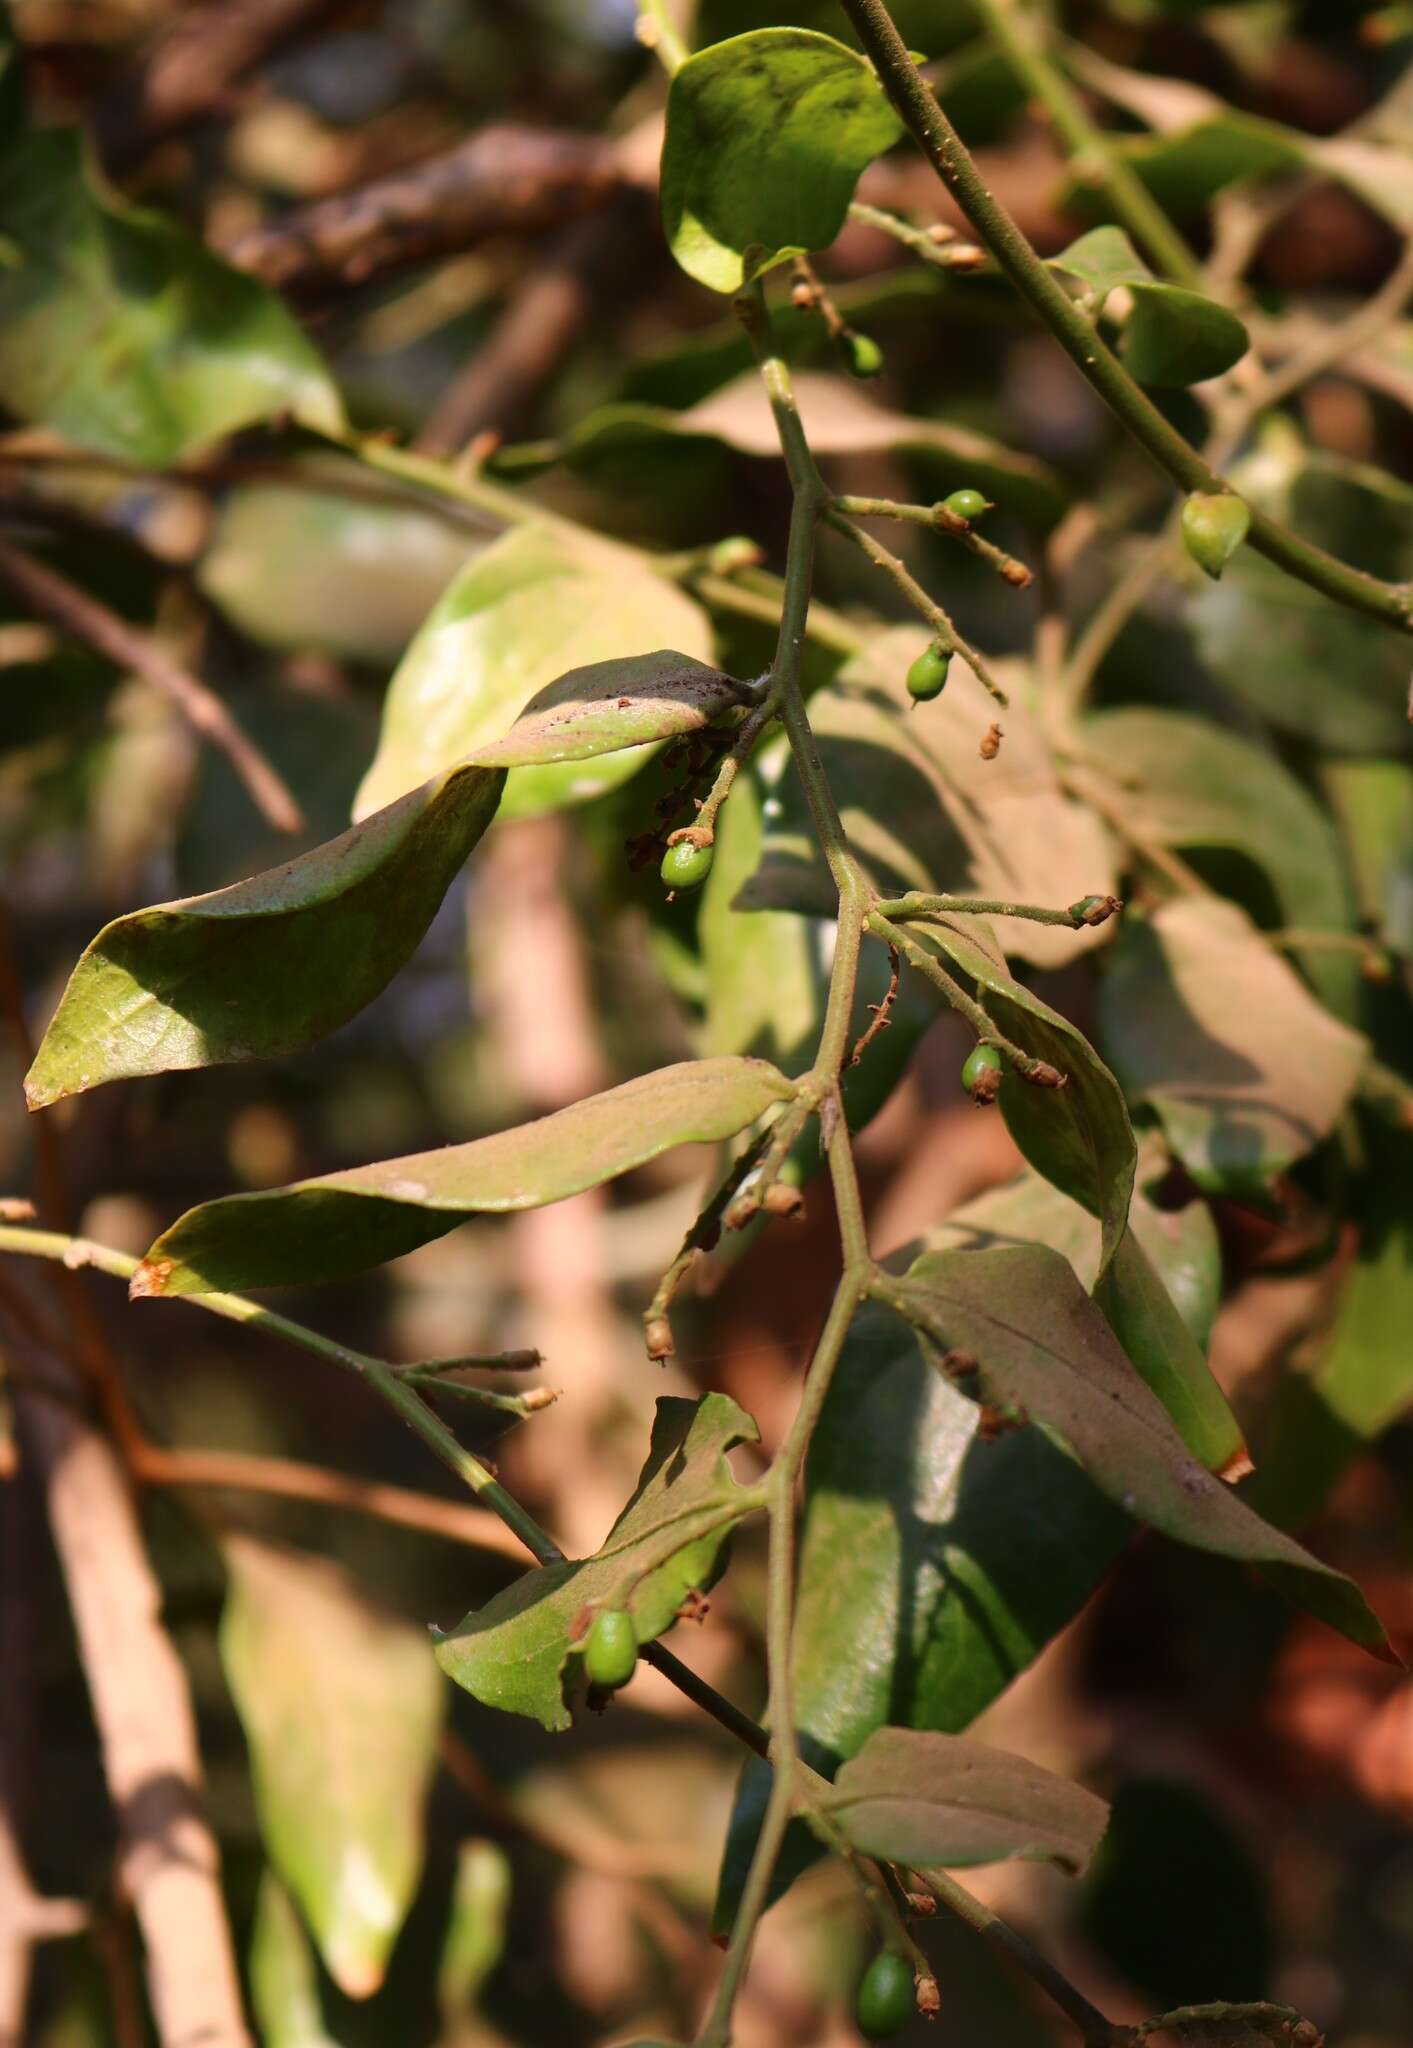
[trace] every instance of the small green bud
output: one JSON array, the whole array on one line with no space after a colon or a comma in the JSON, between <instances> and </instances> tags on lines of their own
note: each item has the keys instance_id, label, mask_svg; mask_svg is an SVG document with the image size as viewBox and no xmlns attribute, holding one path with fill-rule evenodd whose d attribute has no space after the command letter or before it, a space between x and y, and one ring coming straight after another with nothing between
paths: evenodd
<instances>
[{"instance_id":1,"label":"small green bud","mask_svg":"<svg viewBox=\"0 0 1413 2048\"><path fill-rule=\"evenodd\" d=\"M1250 525L1250 511L1243 501L1231 493L1210 494L1194 493L1185 498L1181 515L1182 537L1188 554L1210 578L1219 579L1227 563L1246 538Z\"/></svg>"},{"instance_id":2,"label":"small green bud","mask_svg":"<svg viewBox=\"0 0 1413 2048\"><path fill-rule=\"evenodd\" d=\"M1067 913L1075 925L1095 926L1104 922L1123 907L1115 897L1090 894L1069 905Z\"/></svg>"},{"instance_id":3,"label":"small green bud","mask_svg":"<svg viewBox=\"0 0 1413 2048\"><path fill-rule=\"evenodd\" d=\"M961 1075L962 1085L977 1103L983 1105L994 1101L999 1089L1004 1068L1002 1057L995 1047L983 1042L978 1044L965 1061Z\"/></svg>"},{"instance_id":4,"label":"small green bud","mask_svg":"<svg viewBox=\"0 0 1413 2048\"><path fill-rule=\"evenodd\" d=\"M861 2031L873 2040L888 2038L901 2032L917 2012L913 1968L905 1957L885 1949L874 1957L860 1983L856 1997L856 2018Z\"/></svg>"},{"instance_id":5,"label":"small green bud","mask_svg":"<svg viewBox=\"0 0 1413 2048\"><path fill-rule=\"evenodd\" d=\"M947 681L950 662L950 653L934 642L916 658L907 671L906 686L911 697L918 702L930 701L940 695Z\"/></svg>"},{"instance_id":6,"label":"small green bud","mask_svg":"<svg viewBox=\"0 0 1413 2048\"><path fill-rule=\"evenodd\" d=\"M662 880L670 890L692 889L704 883L713 866L714 850L711 845L700 846L687 838L670 844L663 857L660 870Z\"/></svg>"},{"instance_id":7,"label":"small green bud","mask_svg":"<svg viewBox=\"0 0 1413 2048\"><path fill-rule=\"evenodd\" d=\"M612 1691L624 1685L633 1674L639 1649L632 1619L625 1610L603 1610L596 1616L589 1633L584 1653L585 1671L591 1682L602 1689Z\"/></svg>"},{"instance_id":8,"label":"small green bud","mask_svg":"<svg viewBox=\"0 0 1413 2048\"><path fill-rule=\"evenodd\" d=\"M846 367L851 375L863 381L878 376L885 365L882 351L870 335L846 329L838 338L838 344Z\"/></svg>"},{"instance_id":9,"label":"small green bud","mask_svg":"<svg viewBox=\"0 0 1413 2048\"><path fill-rule=\"evenodd\" d=\"M981 492L971 488L962 488L952 492L943 502L944 508L956 518L971 522L983 517L992 507L991 502L987 500Z\"/></svg>"}]
</instances>

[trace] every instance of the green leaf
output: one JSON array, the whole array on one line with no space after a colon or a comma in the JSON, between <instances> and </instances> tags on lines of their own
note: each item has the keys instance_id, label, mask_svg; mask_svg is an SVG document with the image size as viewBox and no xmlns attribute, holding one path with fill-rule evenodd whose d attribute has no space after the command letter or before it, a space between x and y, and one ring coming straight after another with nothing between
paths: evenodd
<instances>
[{"instance_id":1,"label":"green leaf","mask_svg":"<svg viewBox=\"0 0 1413 2048\"><path fill-rule=\"evenodd\" d=\"M31 1108L37 1108L113 1079L286 1054L310 1046L366 1006L413 954L452 880L494 815L504 776L493 770L465 766L440 775L324 846L228 888L131 913L110 923L92 941L74 969L24 1085Z\"/></svg>"},{"instance_id":2,"label":"green leaf","mask_svg":"<svg viewBox=\"0 0 1413 2048\"><path fill-rule=\"evenodd\" d=\"M763 808L776 801L774 791L791 770L777 745L763 751L736 781L716 825L715 861L701 896L698 937L706 983L706 1009L699 1043L707 1054L748 1053L771 1058L787 1072L798 1072L811 1062L823 1014L824 963L821 956L819 923L793 913L739 908L734 899L757 867L763 836Z\"/></svg>"},{"instance_id":3,"label":"green leaf","mask_svg":"<svg viewBox=\"0 0 1413 2048\"><path fill-rule=\"evenodd\" d=\"M1250 740L1193 715L1169 711L1128 708L1098 714L1084 722L1085 746L1113 777L1112 801L1138 838L1183 850L1230 849L1252 862L1266 879L1283 926L1340 932L1350 929L1349 899L1337 839L1326 814L1274 754ZM1347 986L1347 966L1322 949L1311 949L1300 961L1317 986L1334 997Z\"/></svg>"},{"instance_id":4,"label":"green leaf","mask_svg":"<svg viewBox=\"0 0 1413 2048\"><path fill-rule=\"evenodd\" d=\"M1067 1077L1059 1090L1040 1088L1022 1079L1008 1063L998 1100L1012 1136L1029 1165L1102 1220L1101 1274L1114 1254L1126 1226L1137 1163L1136 1143L1119 1083L1078 1028L1011 977L988 940L985 921L960 917L934 919L916 929L976 983L984 1006L1006 1036L1034 1058L1046 1061Z\"/></svg>"},{"instance_id":5,"label":"green leaf","mask_svg":"<svg viewBox=\"0 0 1413 2048\"><path fill-rule=\"evenodd\" d=\"M1200 1186L1221 1191L1257 1191L1329 1135L1350 1100L1367 1055L1365 1040L1325 1012L1234 904L1206 896L1171 900L1146 921L1130 922L1113 954L1100 991L1100 1036L1128 1093L1156 1111L1172 1148Z\"/></svg>"},{"instance_id":6,"label":"green leaf","mask_svg":"<svg viewBox=\"0 0 1413 2048\"><path fill-rule=\"evenodd\" d=\"M718 671L670 649L637 656L620 657L573 669L533 696L505 737L476 748L472 757L481 766L516 768L577 762L700 732L715 718L744 702L739 685Z\"/></svg>"},{"instance_id":7,"label":"green leaf","mask_svg":"<svg viewBox=\"0 0 1413 2048\"><path fill-rule=\"evenodd\" d=\"M687 1593L711 1584L730 1528L761 1504L757 1494L736 1483L725 1457L732 1445L759 1441L755 1423L729 1396L714 1393L695 1400L660 1398L649 1453L633 1495L597 1555L531 1570L437 1641L436 1659L445 1673L484 1704L528 1716L554 1732L569 1727L571 1716L563 1694L563 1673L570 1656L581 1651L596 1613L608 1608L628 1611L641 1646L670 1628Z\"/></svg>"},{"instance_id":8,"label":"green leaf","mask_svg":"<svg viewBox=\"0 0 1413 2048\"><path fill-rule=\"evenodd\" d=\"M785 257L827 248L842 229L858 178L870 162L898 138L902 126L868 61L829 36L796 28L763 28L718 43L688 59L674 75L669 93L661 176L663 221L669 245L684 271L711 289L725 294L737 290L748 275L745 258L752 250L751 276Z\"/></svg>"},{"instance_id":9,"label":"green leaf","mask_svg":"<svg viewBox=\"0 0 1413 2048\"><path fill-rule=\"evenodd\" d=\"M281 302L261 284L230 268L164 218L117 203L102 191L75 129L50 129L17 134L0 153L0 235L9 254L0 271L0 402L19 417L49 426L84 448L159 468L250 423L289 414L311 427L337 436L344 428L341 402L319 357Z\"/></svg>"},{"instance_id":10,"label":"green leaf","mask_svg":"<svg viewBox=\"0 0 1413 2048\"><path fill-rule=\"evenodd\" d=\"M303 1927L286 1890L268 1870L262 1876L256 1906L249 1961L251 2004L264 2048L334 2048L324 2029L315 1962Z\"/></svg>"},{"instance_id":11,"label":"green leaf","mask_svg":"<svg viewBox=\"0 0 1413 2048\"><path fill-rule=\"evenodd\" d=\"M131 1285L135 1296L192 1294L222 1289L307 1284L363 1270L445 1235L472 1214L516 1211L550 1204L615 1177L682 1143L719 1141L737 1133L793 1092L782 1074L763 1061L726 1057L667 1066L532 1122L471 1142L357 1168L269 1191L218 1199L192 1208L155 1241Z\"/></svg>"},{"instance_id":12,"label":"green leaf","mask_svg":"<svg viewBox=\"0 0 1413 2048\"><path fill-rule=\"evenodd\" d=\"M1236 1495L1190 1456L1164 1408L1129 1364L1103 1316L1060 1255L1038 1246L969 1253L926 1254L901 1281L888 1283L888 1300L943 1352L957 1358L958 1385L969 1397L1043 1426L1070 1450L1096 1485L1127 1513L1185 1544L1257 1566L1285 1596L1378 1655L1392 1658L1384 1632L1356 1586L1255 1516Z\"/></svg>"},{"instance_id":13,"label":"green leaf","mask_svg":"<svg viewBox=\"0 0 1413 2048\"><path fill-rule=\"evenodd\" d=\"M631 550L565 529L534 523L512 529L470 561L426 618L388 686L379 749L359 793L355 814L362 816L508 733L526 705L574 665L596 663L663 646L681 648L690 663L710 658L712 636L704 612ZM509 777L502 811L508 816L531 814L589 800L624 781L643 765L643 753L621 753L587 767L571 761L516 768Z\"/></svg>"},{"instance_id":14,"label":"green leaf","mask_svg":"<svg viewBox=\"0 0 1413 2048\"><path fill-rule=\"evenodd\" d=\"M1094 1297L1128 1359L1165 1408L1190 1454L1204 1467L1224 1477L1236 1478L1250 1468L1250 1458L1242 1431L1199 1346L1134 1228L1126 1230L1096 1287Z\"/></svg>"},{"instance_id":15,"label":"green leaf","mask_svg":"<svg viewBox=\"0 0 1413 2048\"><path fill-rule=\"evenodd\" d=\"M434 1767L444 1696L424 1630L369 1605L342 1571L326 1561L232 1533L222 1542L231 1583L220 1632L221 1657L249 1748L261 1833L273 1868L298 1904L335 1982L351 1997L367 1997L381 1985L389 1955L417 1887L423 1858L423 1808Z\"/></svg>"},{"instance_id":16,"label":"green leaf","mask_svg":"<svg viewBox=\"0 0 1413 2048\"><path fill-rule=\"evenodd\" d=\"M903 686L908 666L931 643L923 628L902 628L880 634L811 700L811 718L831 785L855 851L883 896L914 890L982 895L1061 906L1091 892L1110 893L1115 877L1112 851L1095 813L1063 795L1047 740L1027 701L1029 684L1023 674L1007 673L1014 699L1004 715L960 659L954 659L944 693L916 707ZM782 782L771 813L759 871L739 892L743 907L828 914L836 896L816 844L801 790L792 777ZM1026 920L997 918L993 929L1005 951L1040 966L1059 966L1109 942L1104 927L1074 931ZM979 742L999 714L1006 738L996 759L981 760Z\"/></svg>"},{"instance_id":17,"label":"green leaf","mask_svg":"<svg viewBox=\"0 0 1413 2048\"><path fill-rule=\"evenodd\" d=\"M1152 280L1153 273L1125 230L1111 224L1095 228L1072 243L1057 256L1050 259L1051 267L1078 278L1088 289L1096 314L1101 311L1110 292L1119 286Z\"/></svg>"},{"instance_id":18,"label":"green leaf","mask_svg":"<svg viewBox=\"0 0 1413 2048\"><path fill-rule=\"evenodd\" d=\"M379 502L337 489L337 478L362 475L354 465L309 462L297 472L307 483L244 485L223 497L197 574L201 588L248 638L277 649L316 650L361 663L392 666L448 583L487 542L417 502Z\"/></svg>"},{"instance_id":19,"label":"green leaf","mask_svg":"<svg viewBox=\"0 0 1413 2048\"><path fill-rule=\"evenodd\" d=\"M1232 312L1195 292L1167 283L1130 285L1132 308L1123 324L1119 352L1126 367L1139 382L1160 387L1189 386L1223 374L1246 354L1251 342L1244 324Z\"/></svg>"},{"instance_id":20,"label":"green leaf","mask_svg":"<svg viewBox=\"0 0 1413 2048\"><path fill-rule=\"evenodd\" d=\"M1138 175L1168 212L1180 219L1193 219L1228 185L1298 169L1304 160L1309 139L1276 124L1223 108L1220 112L1167 134L1114 138L1111 145ZM1075 195L1094 201L1093 188Z\"/></svg>"},{"instance_id":21,"label":"green leaf","mask_svg":"<svg viewBox=\"0 0 1413 2048\"><path fill-rule=\"evenodd\" d=\"M967 1737L893 1726L880 1728L840 1770L820 1805L858 1851L881 1860L923 1869L930 1865L963 1867L1008 1860L1052 1862L1073 1875L1084 1871L1105 1830L1109 1811L1103 1799L1023 1758Z\"/></svg>"},{"instance_id":22,"label":"green leaf","mask_svg":"<svg viewBox=\"0 0 1413 2048\"><path fill-rule=\"evenodd\" d=\"M1390 948L1402 955L1413 955L1413 766L1401 761L1343 760L1324 763L1321 778L1340 827L1351 870L1360 915Z\"/></svg>"},{"instance_id":23,"label":"green leaf","mask_svg":"<svg viewBox=\"0 0 1413 2048\"><path fill-rule=\"evenodd\" d=\"M438 1968L437 1991L444 2027L452 2034L475 2018L483 1985L502 1957L513 1878L509 1860L500 1845L484 1838L464 1842L459 1851L448 1927Z\"/></svg>"}]
</instances>

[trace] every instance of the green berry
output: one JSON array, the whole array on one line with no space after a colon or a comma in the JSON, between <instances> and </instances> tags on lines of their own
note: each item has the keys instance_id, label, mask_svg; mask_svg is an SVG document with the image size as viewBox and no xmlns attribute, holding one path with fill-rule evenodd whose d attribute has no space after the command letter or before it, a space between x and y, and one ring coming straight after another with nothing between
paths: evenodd
<instances>
[{"instance_id":1,"label":"green berry","mask_svg":"<svg viewBox=\"0 0 1413 2048\"><path fill-rule=\"evenodd\" d=\"M961 1077L963 1086L977 1101L988 1102L994 1099L1003 1069L1003 1062L998 1050L986 1043L979 1043L965 1061Z\"/></svg>"},{"instance_id":2,"label":"green berry","mask_svg":"<svg viewBox=\"0 0 1413 2048\"><path fill-rule=\"evenodd\" d=\"M916 2013L913 1969L904 1957L886 1949L876 1955L861 1980L856 1997L856 2016L861 2032L873 2039L887 2038L900 2033Z\"/></svg>"},{"instance_id":3,"label":"green berry","mask_svg":"<svg viewBox=\"0 0 1413 2048\"><path fill-rule=\"evenodd\" d=\"M947 681L951 654L934 642L909 666L905 685L911 697L918 702L930 701L940 695Z\"/></svg>"},{"instance_id":4,"label":"green berry","mask_svg":"<svg viewBox=\"0 0 1413 2048\"><path fill-rule=\"evenodd\" d=\"M865 380L875 377L883 370L884 362L882 351L872 337L847 329L839 338L839 345L846 368L853 377Z\"/></svg>"},{"instance_id":5,"label":"green berry","mask_svg":"<svg viewBox=\"0 0 1413 2048\"><path fill-rule=\"evenodd\" d=\"M971 488L961 488L951 493L943 502L946 510L955 517L970 522L982 517L992 508L990 503L981 492Z\"/></svg>"},{"instance_id":6,"label":"green berry","mask_svg":"<svg viewBox=\"0 0 1413 2048\"><path fill-rule=\"evenodd\" d=\"M625 1610L604 1610L597 1615L590 1630L584 1653L585 1670L591 1683L606 1690L615 1690L625 1684L634 1672L639 1651L632 1619Z\"/></svg>"},{"instance_id":7,"label":"green berry","mask_svg":"<svg viewBox=\"0 0 1413 2048\"><path fill-rule=\"evenodd\" d=\"M1211 494L1193 493L1185 499L1181 514L1182 537L1188 554L1210 578L1219 579L1227 562L1246 538L1250 525L1250 512L1242 500L1230 493Z\"/></svg>"},{"instance_id":8,"label":"green berry","mask_svg":"<svg viewBox=\"0 0 1413 2048\"><path fill-rule=\"evenodd\" d=\"M672 890L692 889L704 883L713 865L714 851L711 845L701 846L688 839L675 841L668 847L662 861L660 871L663 882Z\"/></svg>"}]
</instances>

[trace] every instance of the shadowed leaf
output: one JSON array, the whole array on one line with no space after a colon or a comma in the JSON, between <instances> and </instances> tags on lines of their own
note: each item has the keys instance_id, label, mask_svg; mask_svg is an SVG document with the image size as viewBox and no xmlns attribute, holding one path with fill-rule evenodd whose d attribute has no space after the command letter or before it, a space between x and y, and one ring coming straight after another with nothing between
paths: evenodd
<instances>
[{"instance_id":1,"label":"shadowed leaf","mask_svg":"<svg viewBox=\"0 0 1413 2048\"><path fill-rule=\"evenodd\" d=\"M318 1986L317 1969L307 1935L286 1890L269 1871L264 1872L258 1892L249 1961L251 2001L263 2048L335 2048L324 2028Z\"/></svg>"},{"instance_id":2,"label":"shadowed leaf","mask_svg":"<svg viewBox=\"0 0 1413 2048\"><path fill-rule=\"evenodd\" d=\"M742 693L732 679L684 655L666 650L596 663L569 671L535 695L503 738L475 749L471 758L480 766L512 768L583 760L700 731L723 712L742 703Z\"/></svg>"}]
</instances>

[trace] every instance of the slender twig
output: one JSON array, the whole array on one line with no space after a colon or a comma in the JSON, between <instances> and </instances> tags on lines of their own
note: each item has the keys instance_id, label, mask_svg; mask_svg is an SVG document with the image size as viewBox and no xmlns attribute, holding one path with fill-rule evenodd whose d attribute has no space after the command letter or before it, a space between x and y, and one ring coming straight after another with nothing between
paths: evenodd
<instances>
[{"instance_id":1,"label":"slender twig","mask_svg":"<svg viewBox=\"0 0 1413 2048\"><path fill-rule=\"evenodd\" d=\"M1010 702L1007 693L993 676L985 659L961 634L951 618L912 576L902 562L865 530L836 510L828 513L829 524L844 535L877 567L887 574L906 599L927 622L945 651L959 653L995 701L1003 707Z\"/></svg>"},{"instance_id":2,"label":"slender twig","mask_svg":"<svg viewBox=\"0 0 1413 2048\"><path fill-rule=\"evenodd\" d=\"M1129 2037L1126 2029L1117 2027L1020 1933L943 1870L927 1869L918 1872L930 1890L952 1913L1017 1963L1079 2029L1086 2048L1115 2048Z\"/></svg>"},{"instance_id":3,"label":"slender twig","mask_svg":"<svg viewBox=\"0 0 1413 2048\"><path fill-rule=\"evenodd\" d=\"M954 229L943 223L935 223L926 228L919 228L895 214L863 202L855 201L849 206L849 218L888 235L934 268L972 272L985 266L989 260L985 251L975 244L959 241Z\"/></svg>"},{"instance_id":4,"label":"slender twig","mask_svg":"<svg viewBox=\"0 0 1413 2048\"><path fill-rule=\"evenodd\" d=\"M1141 447L1183 491L1222 492L1232 488L1170 424L1099 335L1090 320L1032 248L1005 207L995 197L910 56L882 0L843 0L843 5L896 108L936 172L1017 290ZM1249 543L1291 575L1350 608L1368 614L1405 633L1413 633L1413 584L1386 582L1358 570L1297 535L1257 508L1253 507Z\"/></svg>"},{"instance_id":5,"label":"slender twig","mask_svg":"<svg viewBox=\"0 0 1413 2048\"><path fill-rule=\"evenodd\" d=\"M863 517L884 517L903 523L925 527L954 541L985 562L1013 588L1027 589L1034 580L1031 569L977 532L970 521L951 512L945 503L921 505L868 496L835 495L832 509L852 519Z\"/></svg>"},{"instance_id":6,"label":"slender twig","mask_svg":"<svg viewBox=\"0 0 1413 2048\"><path fill-rule=\"evenodd\" d=\"M878 915L894 922L953 915L975 915L1012 917L1079 930L1088 924L1100 922L1119 907L1113 898L1095 898L1096 904L1104 906L1104 918L1096 914L1076 916L1074 907L1054 909L996 899L961 897L914 891L896 899L878 902L874 907Z\"/></svg>"},{"instance_id":7,"label":"slender twig","mask_svg":"<svg viewBox=\"0 0 1413 2048\"><path fill-rule=\"evenodd\" d=\"M982 1005L968 994L933 954L912 938L903 927L892 923L876 909L869 917L869 928L900 952L909 964L933 984L949 1003L972 1027L981 1042L992 1046L1014 1065L1023 1078L1038 1086L1054 1088L1065 1085L1065 1077L1052 1065L1029 1054L1004 1035Z\"/></svg>"},{"instance_id":8,"label":"slender twig","mask_svg":"<svg viewBox=\"0 0 1413 2048\"><path fill-rule=\"evenodd\" d=\"M79 639L122 668L131 671L177 706L190 726L222 751L264 818L279 831L294 833L304 828L301 809L281 776L244 732L220 698L179 664L155 641L46 564L0 538L0 576L38 617Z\"/></svg>"}]
</instances>

